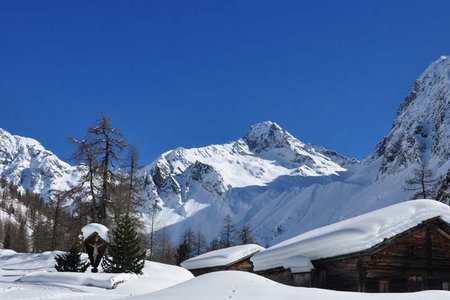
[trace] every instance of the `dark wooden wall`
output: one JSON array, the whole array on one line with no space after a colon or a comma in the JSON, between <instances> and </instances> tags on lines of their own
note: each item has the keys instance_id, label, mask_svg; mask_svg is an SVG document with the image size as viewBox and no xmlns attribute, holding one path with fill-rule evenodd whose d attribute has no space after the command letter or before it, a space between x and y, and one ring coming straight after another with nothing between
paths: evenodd
<instances>
[{"instance_id":1,"label":"dark wooden wall","mask_svg":"<svg viewBox=\"0 0 450 300\"><path fill-rule=\"evenodd\" d=\"M252 272L253 270L253 264L250 259L250 257L247 257L247 258L232 264L226 267L227 270L232 270L243 271Z\"/></svg>"},{"instance_id":2,"label":"dark wooden wall","mask_svg":"<svg viewBox=\"0 0 450 300\"><path fill-rule=\"evenodd\" d=\"M286 285L297 286L294 280L293 274L289 271L281 267L280 268L276 268L268 270L260 271L256 272L257 274L265 277L269 279Z\"/></svg>"},{"instance_id":3,"label":"dark wooden wall","mask_svg":"<svg viewBox=\"0 0 450 300\"><path fill-rule=\"evenodd\" d=\"M226 270L226 266L220 266L218 267L203 268L199 269L191 269L188 271L192 272L193 275L197 277L198 276L208 273L213 272Z\"/></svg>"},{"instance_id":4,"label":"dark wooden wall","mask_svg":"<svg viewBox=\"0 0 450 300\"><path fill-rule=\"evenodd\" d=\"M443 289L443 282L450 282L450 226L446 223L439 219L432 219L395 238L388 241L376 248L370 253L360 257L361 267L365 275L362 279L362 284L365 291L372 292L379 292L379 281L384 280L388 281L389 291L394 292L415 291L425 289Z\"/></svg>"},{"instance_id":5,"label":"dark wooden wall","mask_svg":"<svg viewBox=\"0 0 450 300\"><path fill-rule=\"evenodd\" d=\"M443 289L443 282L450 282L450 225L438 218L434 218L418 225L411 229L383 242L368 250L357 253L336 257L313 261L315 269L310 275L312 286L344 291L379 292L383 289L390 292L403 292L427 289ZM257 273L280 283L296 286L307 286L306 275L296 275L282 268L278 268Z\"/></svg>"}]
</instances>

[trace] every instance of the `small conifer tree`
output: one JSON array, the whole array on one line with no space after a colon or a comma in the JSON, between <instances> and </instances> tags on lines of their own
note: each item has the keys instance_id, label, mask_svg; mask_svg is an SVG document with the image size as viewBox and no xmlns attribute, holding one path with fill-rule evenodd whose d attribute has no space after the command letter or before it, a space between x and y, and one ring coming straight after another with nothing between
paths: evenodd
<instances>
[{"instance_id":1,"label":"small conifer tree","mask_svg":"<svg viewBox=\"0 0 450 300\"><path fill-rule=\"evenodd\" d=\"M75 243L66 254L58 255L55 256L56 265L55 263L55 269L60 272L85 272L90 264L88 261L81 261L80 256L81 256L80 249L80 245L77 243Z\"/></svg>"},{"instance_id":2,"label":"small conifer tree","mask_svg":"<svg viewBox=\"0 0 450 300\"><path fill-rule=\"evenodd\" d=\"M251 234L252 230L250 226L251 225L245 224L239 229L238 234L240 244L244 245L247 244L251 244L255 242L254 239Z\"/></svg>"},{"instance_id":3,"label":"small conifer tree","mask_svg":"<svg viewBox=\"0 0 450 300\"><path fill-rule=\"evenodd\" d=\"M132 273L141 274L145 263L145 252L141 247L141 240L135 228L135 222L130 216L126 215L121 219L120 219L115 230L113 230L113 241L109 248L108 254L102 259L102 266L105 272L110 273Z\"/></svg>"},{"instance_id":4,"label":"small conifer tree","mask_svg":"<svg viewBox=\"0 0 450 300\"><path fill-rule=\"evenodd\" d=\"M233 221L230 215L228 214L225 218L223 222L222 230L221 231L221 238L222 246L223 248L227 248L235 245L235 237L236 231L234 227Z\"/></svg>"},{"instance_id":5,"label":"small conifer tree","mask_svg":"<svg viewBox=\"0 0 450 300\"><path fill-rule=\"evenodd\" d=\"M177 247L175 255L175 262L178 266L179 265L184 261L190 258L191 248L190 244L186 241L184 241Z\"/></svg>"}]
</instances>

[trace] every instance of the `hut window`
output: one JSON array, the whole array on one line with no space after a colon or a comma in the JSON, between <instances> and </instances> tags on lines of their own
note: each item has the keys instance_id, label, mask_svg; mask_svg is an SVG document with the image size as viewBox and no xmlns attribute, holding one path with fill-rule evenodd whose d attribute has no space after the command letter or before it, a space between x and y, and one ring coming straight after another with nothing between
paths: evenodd
<instances>
[{"instance_id":1,"label":"hut window","mask_svg":"<svg viewBox=\"0 0 450 300\"><path fill-rule=\"evenodd\" d=\"M415 247L414 246L410 246L409 252L410 256L413 256L411 257L415 256Z\"/></svg>"},{"instance_id":2,"label":"hut window","mask_svg":"<svg viewBox=\"0 0 450 300\"><path fill-rule=\"evenodd\" d=\"M388 292L389 292L389 282L386 280L380 280L379 283L379 292L383 293Z\"/></svg>"},{"instance_id":3,"label":"hut window","mask_svg":"<svg viewBox=\"0 0 450 300\"><path fill-rule=\"evenodd\" d=\"M450 282L446 281L442 283L442 289L445 290L449 290L449 283Z\"/></svg>"}]
</instances>

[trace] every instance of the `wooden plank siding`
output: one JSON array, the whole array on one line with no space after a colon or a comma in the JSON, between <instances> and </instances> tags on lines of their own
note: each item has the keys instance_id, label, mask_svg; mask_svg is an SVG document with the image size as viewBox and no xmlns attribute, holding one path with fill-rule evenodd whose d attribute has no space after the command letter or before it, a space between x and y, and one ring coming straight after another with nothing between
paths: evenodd
<instances>
[{"instance_id":1,"label":"wooden plank siding","mask_svg":"<svg viewBox=\"0 0 450 300\"><path fill-rule=\"evenodd\" d=\"M312 261L315 268L311 274L311 285L315 287L324 287L329 289L345 291L378 292L383 290L391 292L403 292L427 289L442 289L446 282L450 282L450 225L439 218L433 218L422 223L413 228L384 241L369 249L360 252ZM302 280L297 279L305 276L295 276L283 268L278 268L257 273L266 277L285 284L299 286Z\"/></svg>"}]
</instances>

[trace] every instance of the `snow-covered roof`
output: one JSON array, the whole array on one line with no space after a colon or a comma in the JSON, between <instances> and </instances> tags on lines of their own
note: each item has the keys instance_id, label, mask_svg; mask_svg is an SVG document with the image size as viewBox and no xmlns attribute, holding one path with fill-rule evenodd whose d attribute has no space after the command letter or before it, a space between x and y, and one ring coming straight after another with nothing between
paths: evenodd
<instances>
[{"instance_id":1,"label":"snow-covered roof","mask_svg":"<svg viewBox=\"0 0 450 300\"><path fill-rule=\"evenodd\" d=\"M289 257L283 261L283 267L286 269L290 269L292 274L293 273L298 273L309 272L314 269L314 267L309 258L306 257L302 255L299 255L295 256Z\"/></svg>"},{"instance_id":2,"label":"snow-covered roof","mask_svg":"<svg viewBox=\"0 0 450 300\"><path fill-rule=\"evenodd\" d=\"M109 242L108 233L109 229L105 226L101 224L97 223L90 223L86 225L81 229L83 237L83 240L86 240L92 233L97 232L97 233L104 241Z\"/></svg>"},{"instance_id":3,"label":"snow-covered roof","mask_svg":"<svg viewBox=\"0 0 450 300\"><path fill-rule=\"evenodd\" d=\"M434 200L413 200L394 205L316 229L305 233L273 246L254 255L251 259L254 264L255 271L264 270L284 266L286 260L294 256L302 255L307 257L311 260L331 257L353 253L368 249L380 243L384 240L392 237L414 227L422 222L439 216L445 222L450 223L450 207L444 204Z\"/></svg>"},{"instance_id":4,"label":"snow-covered roof","mask_svg":"<svg viewBox=\"0 0 450 300\"><path fill-rule=\"evenodd\" d=\"M189 259L181 263L181 266L185 268L190 270L204 268L220 266L225 266L231 264L249 256L260 251L266 249L256 244L248 244L246 245L240 245L212 251L203 254Z\"/></svg>"}]
</instances>

